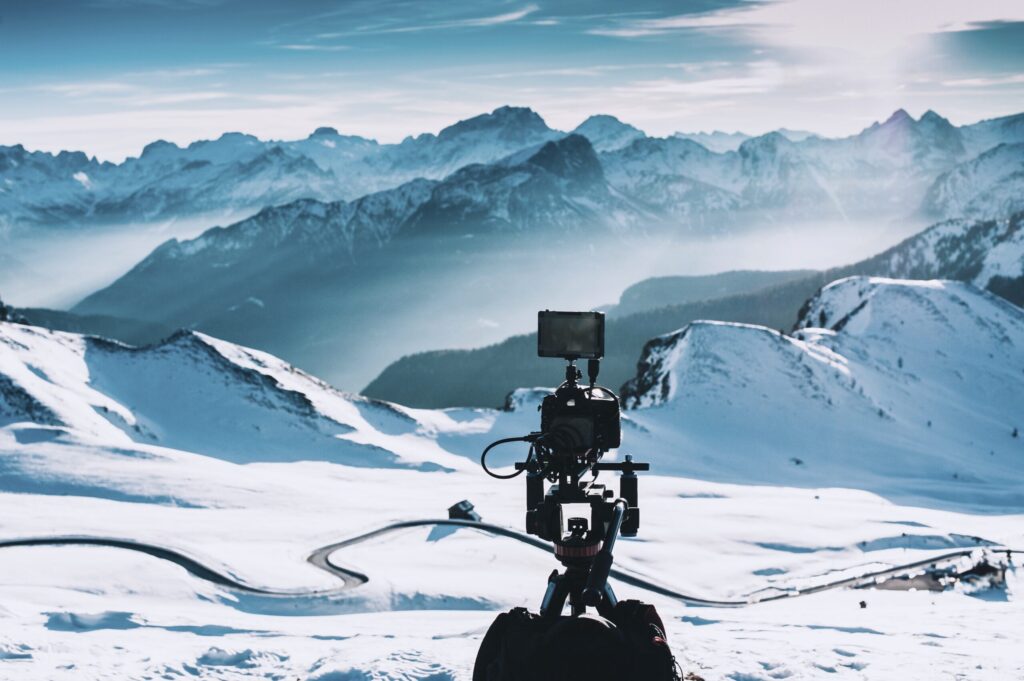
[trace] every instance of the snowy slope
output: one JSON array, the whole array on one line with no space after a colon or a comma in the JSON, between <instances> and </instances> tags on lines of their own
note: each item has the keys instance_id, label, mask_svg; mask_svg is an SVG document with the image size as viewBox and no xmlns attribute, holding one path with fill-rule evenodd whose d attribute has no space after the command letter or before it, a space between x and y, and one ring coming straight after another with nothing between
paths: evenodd
<instances>
[{"instance_id":1,"label":"snowy slope","mask_svg":"<svg viewBox=\"0 0 1024 681\"><path fill-rule=\"evenodd\" d=\"M158 345L137 349L100 339L5 323L0 328L0 425L32 423L54 428L90 442L123 445L142 442L236 462L318 460L357 466L458 466L463 462L413 434L420 424L404 410L340 392L268 354L227 343L195 332L180 332ZM17 466L8 461L5 475L16 476ZM239 430L238 423L252 424Z\"/></svg>"},{"instance_id":2,"label":"snowy slope","mask_svg":"<svg viewBox=\"0 0 1024 681\"><path fill-rule=\"evenodd\" d=\"M310 550L399 520L442 516L450 503L469 497L487 520L518 529L522 522L522 482L487 479L472 461L485 442L535 430L541 389L518 391L507 410L410 410L342 394L271 356L195 333L182 333L153 348L131 349L105 341L2 322L0 336L0 539L70 535L128 538L174 549L247 584L301 592L291 596L259 596L212 584L152 556L106 547L0 547L0 675L39 680L152 677L469 680L477 644L497 609L536 605L554 561L548 553L477 531L403 530L337 551L328 560L368 574L369 583L338 593L339 580L305 562ZM706 323L652 343L627 414L624 451L655 466L641 481L642 535L616 544L617 566L696 596L741 599L880 569L963 547L1022 544L1021 443L1008 432L1021 386L1022 312L965 285L849 279L826 288L808 310L807 322L829 326L786 339L767 329ZM1015 678L1024 668L1018 579L1012 571L1006 588L963 587L944 593L845 590L732 610L690 607L615 581L618 594L657 603L682 666L709 681L772 678ZM493 459L500 466L526 454L512 447Z\"/></svg>"},{"instance_id":3,"label":"snowy slope","mask_svg":"<svg viewBox=\"0 0 1024 681\"><path fill-rule=\"evenodd\" d=\"M1021 439L1013 434L1021 425L1020 398L1024 393L1024 310L964 283L944 281L922 282L853 277L827 285L806 309L799 330L790 337L764 327L699 321L677 332L652 340L644 350L637 377L623 390L637 427L678 474L778 484L849 485L901 499L940 498L951 504L1024 508ZM664 449L664 441L676 442L679 452L673 461Z\"/></svg>"}]
</instances>

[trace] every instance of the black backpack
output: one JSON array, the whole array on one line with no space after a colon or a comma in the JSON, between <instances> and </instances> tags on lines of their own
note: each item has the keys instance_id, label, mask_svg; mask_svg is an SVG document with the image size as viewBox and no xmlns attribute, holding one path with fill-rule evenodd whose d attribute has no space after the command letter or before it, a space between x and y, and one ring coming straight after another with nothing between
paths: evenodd
<instances>
[{"instance_id":1,"label":"black backpack","mask_svg":"<svg viewBox=\"0 0 1024 681\"><path fill-rule=\"evenodd\" d=\"M677 681L681 678L674 658L668 644L664 625L654 606L635 600L625 600L616 604L610 618L627 641L627 649L630 653L630 674L629 679L639 681L649 679L653 681Z\"/></svg>"},{"instance_id":2,"label":"black backpack","mask_svg":"<svg viewBox=\"0 0 1024 681\"><path fill-rule=\"evenodd\" d=\"M622 601L615 606L609 619L593 615L574 617L542 618L522 608L516 608L497 617L482 641L474 667L473 681L665 681L679 681L674 660L666 640L663 623L653 606L636 601Z\"/></svg>"}]
</instances>

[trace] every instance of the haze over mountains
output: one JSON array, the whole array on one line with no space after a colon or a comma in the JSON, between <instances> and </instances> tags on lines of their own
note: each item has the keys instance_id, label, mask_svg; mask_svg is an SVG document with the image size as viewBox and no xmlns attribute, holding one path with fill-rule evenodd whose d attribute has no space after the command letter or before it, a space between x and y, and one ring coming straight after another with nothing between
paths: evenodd
<instances>
[{"instance_id":1,"label":"haze over mountains","mask_svg":"<svg viewBox=\"0 0 1024 681\"><path fill-rule=\"evenodd\" d=\"M357 390L398 357L424 349L481 345L507 336L508 320L529 319L536 308L596 306L651 273L652 262L664 261L655 272L678 272L677 253L699 250L694 240L760 233L782 246L797 229L852 236L867 248L867 226L892 225L887 244L911 233L927 220L949 217L996 217L1024 207L1024 114L957 127L931 110L916 120L901 110L852 137L831 140L787 130L742 140L734 150L714 151L683 135L656 139L610 116L594 115L569 134L553 130L530 108L502 108L390 146L321 127L305 140L269 143L236 132L184 147L158 141L121 165L100 163L81 154L33 154L19 147L0 148L0 214L12 238L32 239L59 230L85 238L104 224L259 211L253 216L188 240L168 239L112 284L86 297L73 309L77 314L128 319L157 328L193 328L272 351L345 387ZM587 266L601 277L565 277L564 272ZM514 278L532 281L526 289L507 286Z\"/></svg>"},{"instance_id":2,"label":"haze over mountains","mask_svg":"<svg viewBox=\"0 0 1024 681\"><path fill-rule=\"evenodd\" d=\"M615 388L633 377L642 348L650 338L675 331L698 319L752 323L788 332L803 323L808 300L831 281L853 275L922 279L949 279L968 282L1019 305L1024 304L1024 212L1006 218L982 221L961 219L942 222L878 254L858 262L821 271L729 272L707 276L661 277L642 281L624 290L619 303L608 310L606 356L602 365L602 381ZM499 343L471 350L442 350L409 355L389 365L363 392L370 396L421 406L437 407L467 404L501 406L510 390L523 385L547 385L553 380L551 361L536 357L536 337L533 333L511 337ZM478 375L488 375L488 381L473 380Z\"/></svg>"}]
</instances>

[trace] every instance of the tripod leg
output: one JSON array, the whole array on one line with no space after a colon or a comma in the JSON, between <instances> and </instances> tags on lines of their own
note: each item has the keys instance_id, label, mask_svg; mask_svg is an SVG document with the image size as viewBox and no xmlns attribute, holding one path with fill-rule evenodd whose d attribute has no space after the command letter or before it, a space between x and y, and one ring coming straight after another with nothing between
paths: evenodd
<instances>
[{"instance_id":1,"label":"tripod leg","mask_svg":"<svg viewBox=\"0 0 1024 681\"><path fill-rule=\"evenodd\" d=\"M548 584L540 609L540 615L543 617L557 617L561 615L568 593L568 587L563 577L555 569L549 577Z\"/></svg>"},{"instance_id":2,"label":"tripod leg","mask_svg":"<svg viewBox=\"0 0 1024 681\"><path fill-rule=\"evenodd\" d=\"M597 608L599 614L604 617L609 618L611 613L617 604L618 600L610 584L606 582L605 587L603 592L604 596Z\"/></svg>"}]
</instances>

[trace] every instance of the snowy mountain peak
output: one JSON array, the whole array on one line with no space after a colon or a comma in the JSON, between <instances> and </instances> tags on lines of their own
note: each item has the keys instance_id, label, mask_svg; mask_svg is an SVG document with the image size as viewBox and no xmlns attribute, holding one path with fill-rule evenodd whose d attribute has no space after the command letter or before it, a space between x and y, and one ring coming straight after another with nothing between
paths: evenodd
<instances>
[{"instance_id":1,"label":"snowy mountain peak","mask_svg":"<svg viewBox=\"0 0 1024 681\"><path fill-rule=\"evenodd\" d=\"M590 116L572 131L587 138L598 152L612 151L626 146L635 140L645 136L643 132L631 125L624 123L614 116L603 114Z\"/></svg>"},{"instance_id":2,"label":"snowy mountain peak","mask_svg":"<svg viewBox=\"0 0 1024 681\"><path fill-rule=\"evenodd\" d=\"M738 150L741 156L747 157L751 157L768 154L791 153L795 151L796 147L789 139L779 132L773 131L760 136L751 138L746 140L739 146Z\"/></svg>"},{"instance_id":3,"label":"snowy mountain peak","mask_svg":"<svg viewBox=\"0 0 1024 681\"><path fill-rule=\"evenodd\" d=\"M173 143L165 140L160 139L148 144L143 148L140 158L151 159L156 156L172 154L181 151L180 147Z\"/></svg>"},{"instance_id":4,"label":"snowy mountain peak","mask_svg":"<svg viewBox=\"0 0 1024 681\"><path fill-rule=\"evenodd\" d=\"M317 128L309 137L332 136L337 136L340 134L336 128L328 126L322 126Z\"/></svg>"},{"instance_id":5,"label":"snowy mountain peak","mask_svg":"<svg viewBox=\"0 0 1024 681\"><path fill-rule=\"evenodd\" d=\"M913 118L905 109L901 108L893 112L887 120L881 124L884 126L889 126L893 125L913 123L914 122Z\"/></svg>"},{"instance_id":6,"label":"snowy mountain peak","mask_svg":"<svg viewBox=\"0 0 1024 681\"><path fill-rule=\"evenodd\" d=\"M503 137L508 139L527 138L552 132L540 116L530 108L522 107L502 106L489 113L480 115L460 121L441 130L437 136L438 140L447 141L469 133L477 133L485 131L496 131Z\"/></svg>"}]
</instances>

